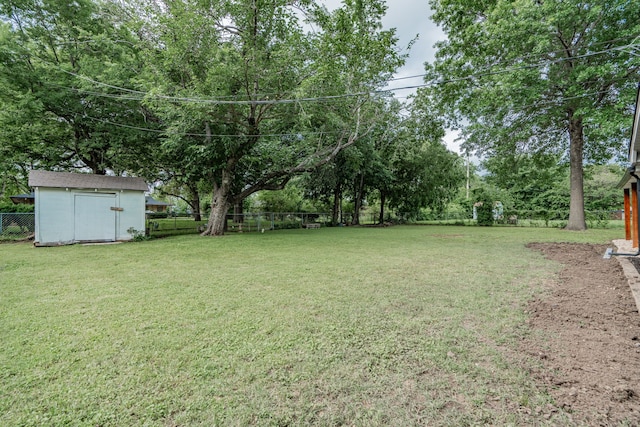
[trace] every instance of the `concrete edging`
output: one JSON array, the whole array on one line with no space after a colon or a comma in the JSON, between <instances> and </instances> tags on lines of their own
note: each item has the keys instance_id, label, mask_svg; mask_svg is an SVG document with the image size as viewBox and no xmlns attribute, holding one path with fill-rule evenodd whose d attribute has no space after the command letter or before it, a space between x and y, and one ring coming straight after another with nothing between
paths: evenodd
<instances>
[{"instance_id":1,"label":"concrete edging","mask_svg":"<svg viewBox=\"0 0 640 427\"><path fill-rule=\"evenodd\" d=\"M636 268L631 262L627 256L615 256L615 257L619 263L628 282L639 312L640 314L640 274ZM621 240L612 240L617 249L616 252L627 253L633 253L635 248L631 248L632 242L630 241L619 239Z\"/></svg>"}]
</instances>

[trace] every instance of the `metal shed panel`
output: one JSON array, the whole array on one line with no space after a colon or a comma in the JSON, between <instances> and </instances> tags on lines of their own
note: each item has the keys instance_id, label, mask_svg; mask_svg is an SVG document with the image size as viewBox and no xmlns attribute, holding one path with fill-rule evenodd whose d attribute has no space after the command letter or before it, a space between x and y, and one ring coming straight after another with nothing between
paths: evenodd
<instances>
[{"instance_id":1,"label":"metal shed panel","mask_svg":"<svg viewBox=\"0 0 640 427\"><path fill-rule=\"evenodd\" d=\"M76 193L74 200L74 241L82 242L85 241L114 241L116 238L116 212L110 208L116 205L116 195L112 193Z\"/></svg>"},{"instance_id":2,"label":"metal shed panel","mask_svg":"<svg viewBox=\"0 0 640 427\"><path fill-rule=\"evenodd\" d=\"M117 240L128 240L133 237L128 230L131 229L141 232L145 232L145 199L143 193L135 191L121 191L119 194L119 206L122 210L117 212Z\"/></svg>"},{"instance_id":3,"label":"metal shed panel","mask_svg":"<svg viewBox=\"0 0 640 427\"><path fill-rule=\"evenodd\" d=\"M35 197L36 231L35 241L40 243L57 244L72 243L74 236L73 203L73 193L68 191L56 189L44 188L37 188Z\"/></svg>"}]
</instances>

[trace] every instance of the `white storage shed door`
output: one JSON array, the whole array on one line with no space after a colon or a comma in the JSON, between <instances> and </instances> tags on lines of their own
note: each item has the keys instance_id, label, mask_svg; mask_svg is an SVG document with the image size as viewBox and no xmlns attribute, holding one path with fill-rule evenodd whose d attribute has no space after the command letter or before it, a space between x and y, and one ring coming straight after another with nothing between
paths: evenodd
<instances>
[{"instance_id":1,"label":"white storage shed door","mask_svg":"<svg viewBox=\"0 0 640 427\"><path fill-rule=\"evenodd\" d=\"M110 208L115 206L116 199L115 194L104 193L75 194L74 223L75 241L115 241L116 235L116 212Z\"/></svg>"}]
</instances>

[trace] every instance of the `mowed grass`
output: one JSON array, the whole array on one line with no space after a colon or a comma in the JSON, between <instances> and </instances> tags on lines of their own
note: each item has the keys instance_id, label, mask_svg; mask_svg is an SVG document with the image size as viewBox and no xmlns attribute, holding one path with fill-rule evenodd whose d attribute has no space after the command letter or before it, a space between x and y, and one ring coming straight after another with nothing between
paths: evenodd
<instances>
[{"instance_id":1,"label":"mowed grass","mask_svg":"<svg viewBox=\"0 0 640 427\"><path fill-rule=\"evenodd\" d=\"M206 238L195 235L116 245L35 248L27 244L0 244L0 425L182 426L247 425L399 425L546 424L537 409L552 401L510 356L525 333L525 303L559 268L524 246L532 241L571 241L605 243L620 236L620 230L593 230L578 233L553 229L399 226L387 228L325 228Z\"/></svg>"}]
</instances>

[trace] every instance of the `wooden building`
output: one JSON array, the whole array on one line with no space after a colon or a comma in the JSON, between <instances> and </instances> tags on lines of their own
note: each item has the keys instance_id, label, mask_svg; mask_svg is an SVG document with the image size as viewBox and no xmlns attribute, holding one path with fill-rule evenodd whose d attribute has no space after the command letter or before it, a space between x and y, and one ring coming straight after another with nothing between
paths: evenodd
<instances>
[{"instance_id":1,"label":"wooden building","mask_svg":"<svg viewBox=\"0 0 640 427\"><path fill-rule=\"evenodd\" d=\"M147 212L160 213L167 212L168 208L172 204L154 199L152 196L146 196L145 201L146 208Z\"/></svg>"},{"instance_id":2,"label":"wooden building","mask_svg":"<svg viewBox=\"0 0 640 427\"><path fill-rule=\"evenodd\" d=\"M640 93L640 84L636 100L636 104L630 143L629 144L628 159L630 165L618 186L624 191L624 209L625 231L625 240L632 240L632 247L639 248L639 238L640 218L639 220L640 208L639 186L640 178Z\"/></svg>"}]
</instances>

